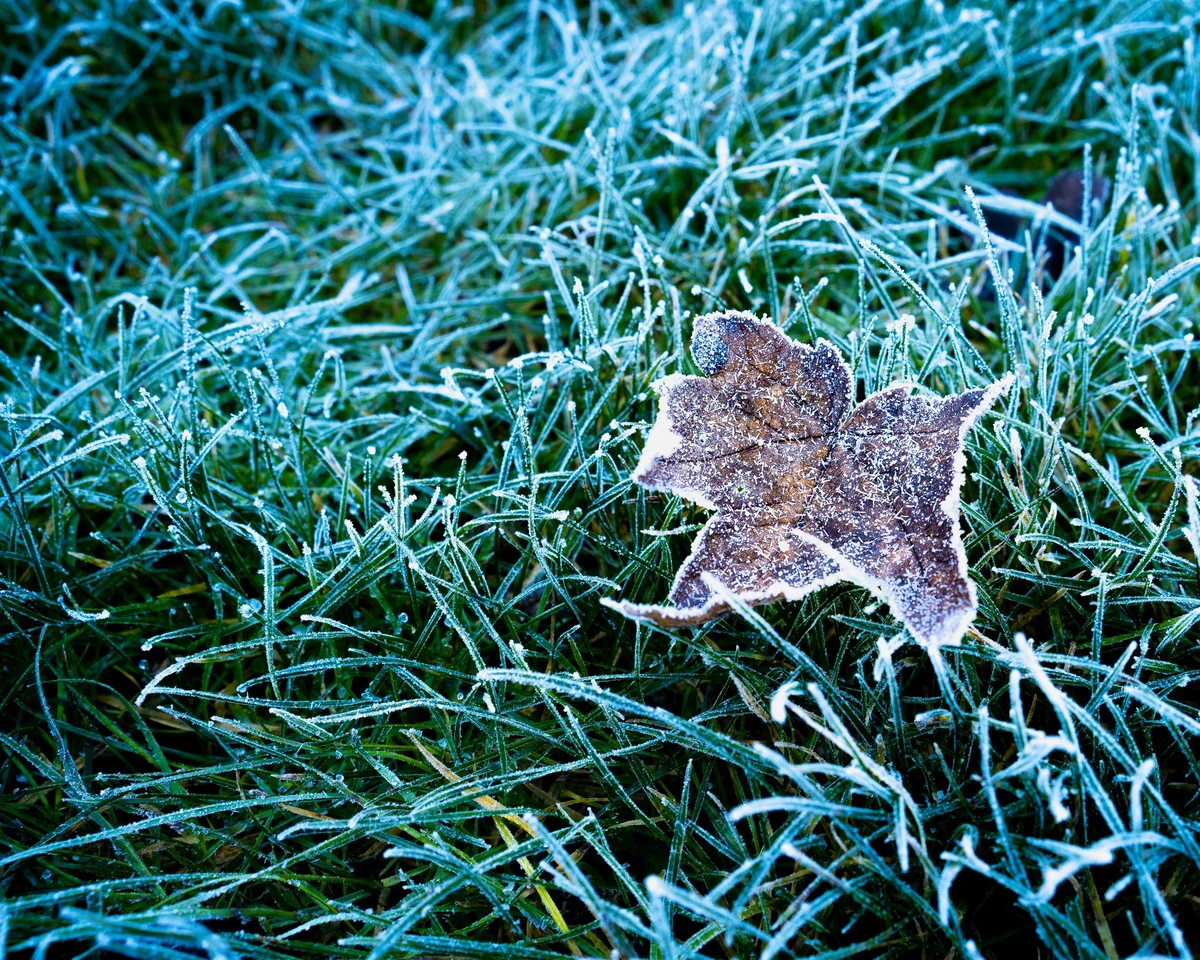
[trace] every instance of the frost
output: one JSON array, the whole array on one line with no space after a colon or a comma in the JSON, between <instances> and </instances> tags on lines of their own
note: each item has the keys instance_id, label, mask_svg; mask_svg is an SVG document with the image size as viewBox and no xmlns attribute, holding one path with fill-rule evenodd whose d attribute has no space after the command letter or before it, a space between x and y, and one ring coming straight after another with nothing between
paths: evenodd
<instances>
[{"instance_id":1,"label":"frost","mask_svg":"<svg viewBox=\"0 0 1200 960\"><path fill-rule=\"evenodd\" d=\"M1010 386L1010 378L954 397L936 398L914 395L912 385L894 384L853 407L853 378L838 350L822 339L813 347L792 342L776 325L736 311L698 317L692 339L693 358L708 377L671 376L659 382L660 410L632 479L650 489L671 492L715 510L674 579L669 606L604 601L626 616L671 627L699 623L729 612L732 596L749 605L797 599L823 586L848 579L882 596L918 642L929 645L958 643L974 617L977 604L958 525L966 432Z\"/></svg>"},{"instance_id":2,"label":"frost","mask_svg":"<svg viewBox=\"0 0 1200 960\"><path fill-rule=\"evenodd\" d=\"M780 686L772 697L770 703L770 715L775 722L782 723L786 718L787 709L790 703L790 699L799 689L799 684L794 681L790 681Z\"/></svg>"},{"instance_id":3,"label":"frost","mask_svg":"<svg viewBox=\"0 0 1200 960\"><path fill-rule=\"evenodd\" d=\"M103 609L95 613L88 613L84 611L67 607L63 604L63 608L70 618L78 622L95 622L107 619L111 616L111 612L107 609Z\"/></svg>"}]
</instances>

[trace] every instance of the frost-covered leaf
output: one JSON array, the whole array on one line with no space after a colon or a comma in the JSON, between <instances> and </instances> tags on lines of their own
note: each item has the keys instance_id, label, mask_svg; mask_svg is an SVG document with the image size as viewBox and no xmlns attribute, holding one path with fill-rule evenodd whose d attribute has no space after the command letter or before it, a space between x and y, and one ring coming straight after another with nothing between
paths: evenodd
<instances>
[{"instance_id":1,"label":"frost-covered leaf","mask_svg":"<svg viewBox=\"0 0 1200 960\"><path fill-rule=\"evenodd\" d=\"M677 575L666 606L607 601L624 615L670 627L704 622L730 610L730 592L749 605L796 598L843 579L879 592L918 641L929 644L958 643L976 613L976 601L958 525L966 432L1010 386L1010 378L952 397L917 396L911 384L894 384L853 407L853 377L837 349L822 339L813 347L793 342L775 325L744 313L724 311L696 319L691 353L707 377L672 375L659 383L660 409L632 479L649 489L670 491L714 511Z\"/></svg>"}]
</instances>

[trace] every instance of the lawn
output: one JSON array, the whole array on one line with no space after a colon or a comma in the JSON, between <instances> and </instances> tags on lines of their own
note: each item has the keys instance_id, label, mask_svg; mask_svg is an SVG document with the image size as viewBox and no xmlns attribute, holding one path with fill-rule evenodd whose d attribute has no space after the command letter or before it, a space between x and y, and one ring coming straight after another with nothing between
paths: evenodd
<instances>
[{"instance_id":1,"label":"lawn","mask_svg":"<svg viewBox=\"0 0 1200 960\"><path fill-rule=\"evenodd\" d=\"M1200 627L1199 392L1192 316L1200 297L1200 20L1190 2L1032 2L973 6L915 0L646 3L345 0L0 0L0 941L14 957L655 958L1184 958L1200 943ZM1014 376L1013 388L969 434L961 523L979 614L960 646L919 645L873 593L848 583L675 630L633 622L600 601L660 602L709 511L630 482L667 374L700 372L687 348L694 317L729 308L771 317L799 342L831 341L851 363L859 398L900 379L941 397ZM1102 196L1071 217L1041 204L1064 171Z\"/></svg>"}]
</instances>

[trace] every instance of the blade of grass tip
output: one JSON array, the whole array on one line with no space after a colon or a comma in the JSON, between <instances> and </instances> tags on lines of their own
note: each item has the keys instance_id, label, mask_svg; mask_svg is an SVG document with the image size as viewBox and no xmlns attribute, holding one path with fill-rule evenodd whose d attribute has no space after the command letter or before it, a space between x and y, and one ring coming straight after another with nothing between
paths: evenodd
<instances>
[{"instance_id":1,"label":"blade of grass tip","mask_svg":"<svg viewBox=\"0 0 1200 960\"><path fill-rule=\"evenodd\" d=\"M1092 695L1085 709L1086 713L1093 714L1107 695L1113 686L1122 675L1138 648L1138 642L1131 641L1121 656L1101 682Z\"/></svg>"},{"instance_id":2,"label":"blade of grass tip","mask_svg":"<svg viewBox=\"0 0 1200 960\"><path fill-rule=\"evenodd\" d=\"M338 507L337 522L333 529L336 531L335 536L339 537L345 529L346 515L350 500L351 472L351 452L346 452L344 465L338 465L326 447L327 458L331 465L336 467L335 472L340 478L341 485L338 497Z\"/></svg>"}]
</instances>

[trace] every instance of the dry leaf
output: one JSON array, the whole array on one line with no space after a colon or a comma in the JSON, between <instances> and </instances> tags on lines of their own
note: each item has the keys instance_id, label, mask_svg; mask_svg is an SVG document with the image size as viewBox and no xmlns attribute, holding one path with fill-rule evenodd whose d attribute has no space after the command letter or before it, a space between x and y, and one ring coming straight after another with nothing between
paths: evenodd
<instances>
[{"instance_id":1,"label":"dry leaf","mask_svg":"<svg viewBox=\"0 0 1200 960\"><path fill-rule=\"evenodd\" d=\"M984 389L944 398L919 397L911 384L894 384L853 407L853 377L837 348L822 339L813 347L793 342L774 324L740 312L723 312L696 319L691 353L707 377L672 375L657 383L661 406L632 479L647 488L672 492L714 511L677 574L666 606L604 601L626 616L670 627L699 623L728 612L730 593L749 605L795 599L834 582L849 580L878 592L920 643L958 643L977 612L958 524L966 432L1010 386L1011 376Z\"/></svg>"}]
</instances>

